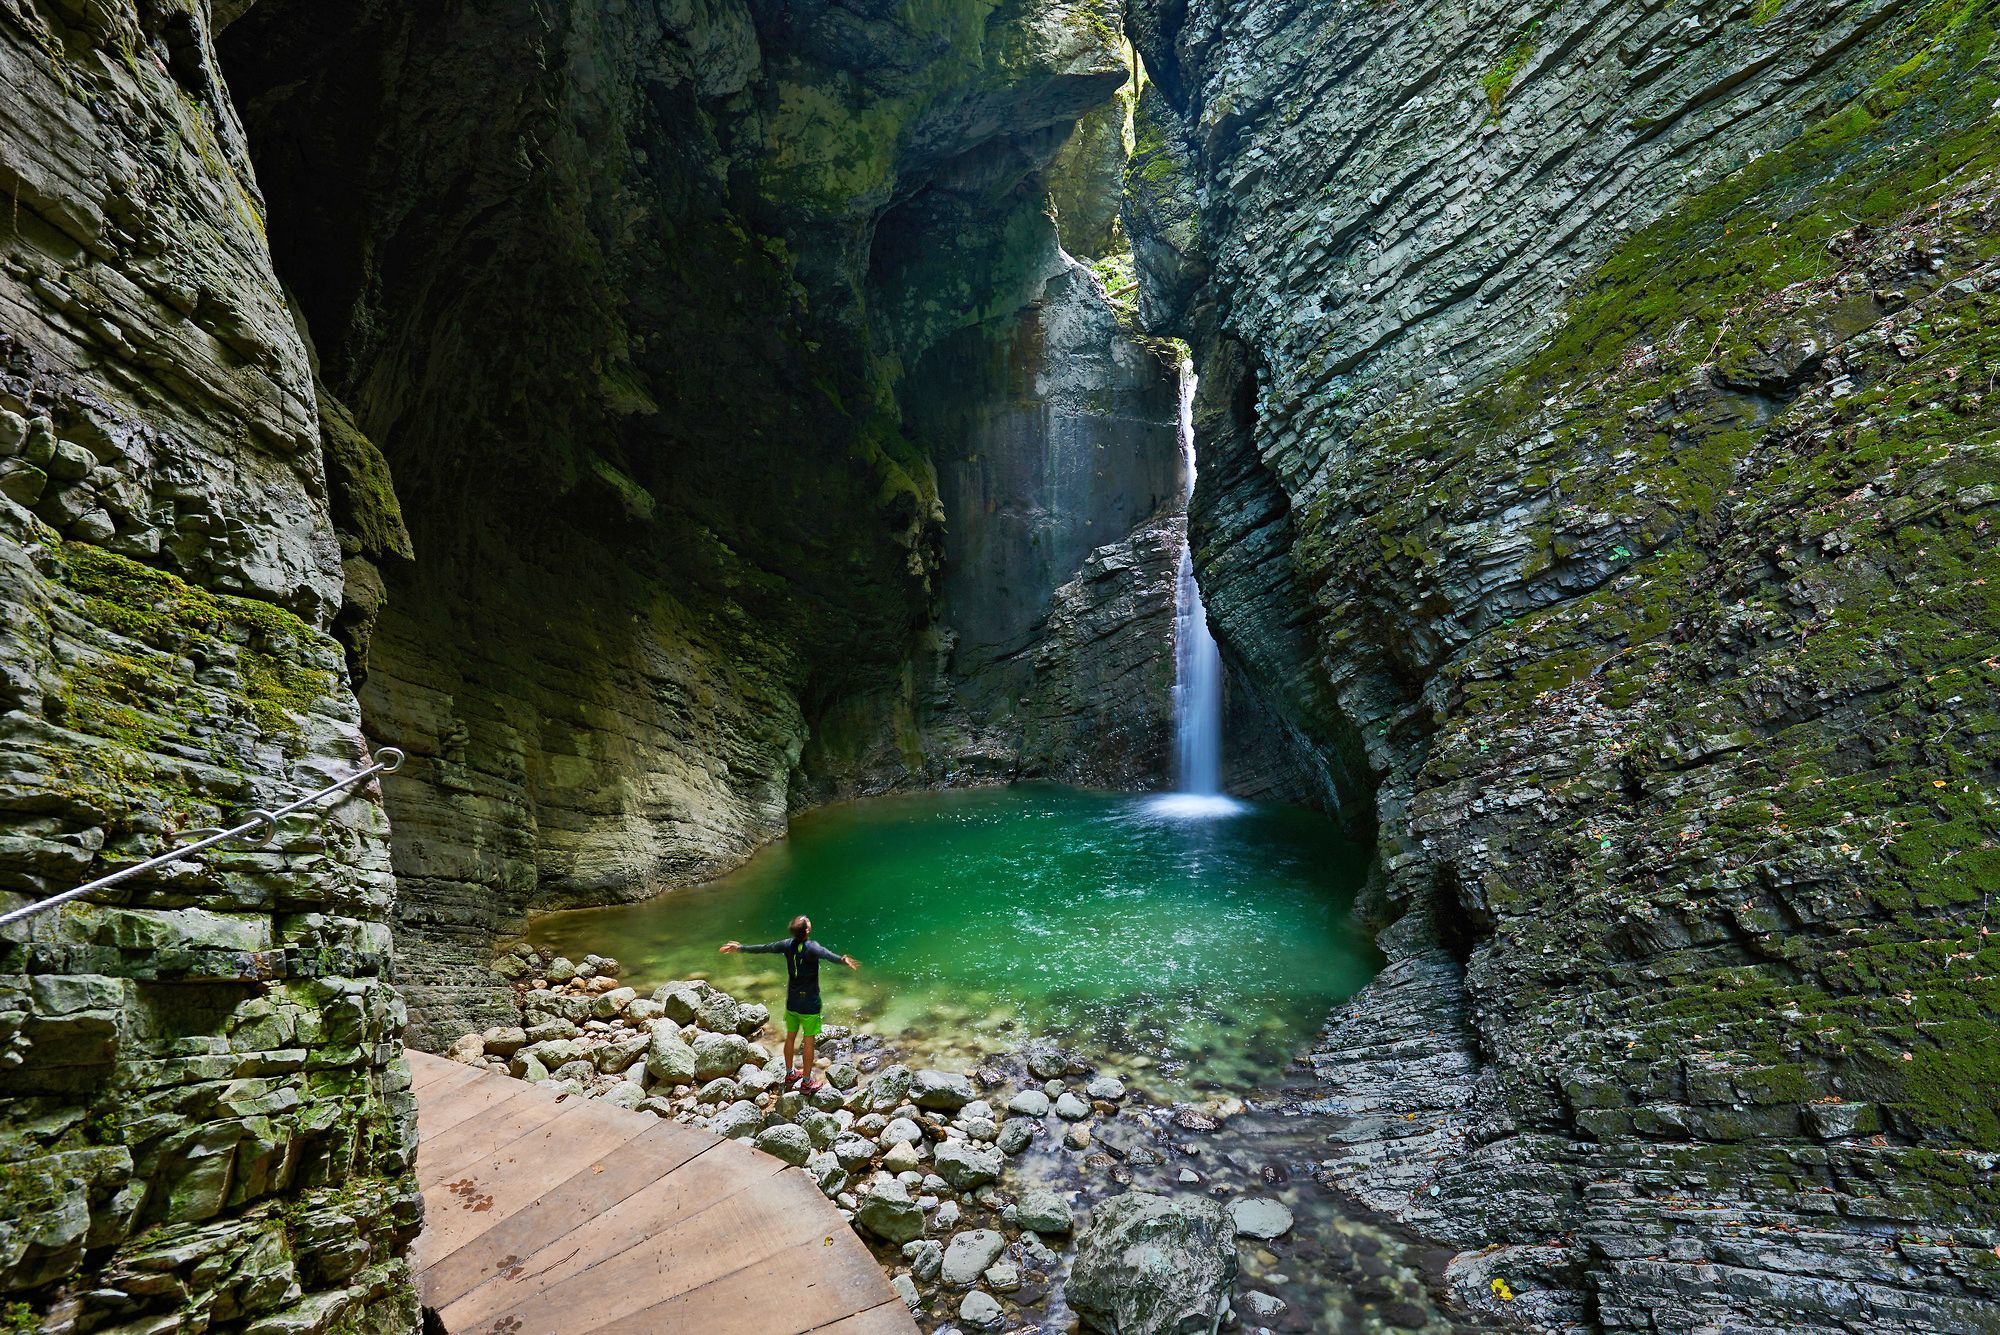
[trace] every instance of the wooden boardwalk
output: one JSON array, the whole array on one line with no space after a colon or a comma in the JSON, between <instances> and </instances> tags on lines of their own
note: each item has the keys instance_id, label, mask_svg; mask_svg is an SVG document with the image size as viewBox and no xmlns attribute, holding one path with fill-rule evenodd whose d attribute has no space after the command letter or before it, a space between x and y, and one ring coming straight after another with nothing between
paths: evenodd
<instances>
[{"instance_id":1,"label":"wooden boardwalk","mask_svg":"<svg viewBox=\"0 0 2000 1335\"><path fill-rule=\"evenodd\" d=\"M412 1050L409 1056L419 1108L418 1172L427 1215L413 1255L424 1305L451 1335L673 1335L914 1335L916 1326L872 1256L806 1174L744 1144L641 1113L574 1098L559 1102L538 1086Z\"/></svg>"}]
</instances>

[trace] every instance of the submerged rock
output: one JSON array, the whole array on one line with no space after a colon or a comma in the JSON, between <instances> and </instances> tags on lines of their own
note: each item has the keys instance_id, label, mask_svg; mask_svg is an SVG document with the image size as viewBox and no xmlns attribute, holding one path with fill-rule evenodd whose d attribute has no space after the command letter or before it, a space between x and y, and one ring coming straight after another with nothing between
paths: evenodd
<instances>
[{"instance_id":1,"label":"submerged rock","mask_svg":"<svg viewBox=\"0 0 2000 1335\"><path fill-rule=\"evenodd\" d=\"M1266 1198L1241 1198L1229 1203L1228 1212L1238 1235L1261 1240L1270 1240L1281 1236L1293 1228L1294 1218L1292 1211L1281 1202Z\"/></svg>"}]
</instances>

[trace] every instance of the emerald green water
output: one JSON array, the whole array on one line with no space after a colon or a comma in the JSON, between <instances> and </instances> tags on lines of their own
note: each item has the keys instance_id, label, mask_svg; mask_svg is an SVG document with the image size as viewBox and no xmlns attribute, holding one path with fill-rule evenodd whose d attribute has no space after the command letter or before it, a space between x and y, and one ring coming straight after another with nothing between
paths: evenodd
<instances>
[{"instance_id":1,"label":"emerald green water","mask_svg":"<svg viewBox=\"0 0 2000 1335\"><path fill-rule=\"evenodd\" d=\"M869 800L812 813L795 821L788 836L727 877L638 905L547 914L533 925L534 943L577 959L589 951L618 958L636 985L700 976L741 997L783 1008L783 963L770 957L717 954L722 941L762 942L782 937L793 914L810 914L818 940L863 962L862 972L822 967L826 1021L864 1025L920 1061L967 1061L1044 1036L1074 1047L1165 1097L1256 1087L1307 1047L1330 1006L1367 982L1381 961L1348 912L1367 857L1324 818L1286 807L1206 801L1187 814L1185 801L1032 785Z\"/></svg>"}]
</instances>

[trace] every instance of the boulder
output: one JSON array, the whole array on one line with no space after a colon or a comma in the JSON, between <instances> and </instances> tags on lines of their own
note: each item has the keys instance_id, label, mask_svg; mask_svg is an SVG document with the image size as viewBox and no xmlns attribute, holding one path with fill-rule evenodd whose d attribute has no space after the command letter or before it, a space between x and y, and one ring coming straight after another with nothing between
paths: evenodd
<instances>
[{"instance_id":1,"label":"boulder","mask_svg":"<svg viewBox=\"0 0 2000 1335\"><path fill-rule=\"evenodd\" d=\"M730 1139L747 1139L755 1136L762 1126L763 1112L753 1103L746 1100L733 1103L714 1115L707 1124L716 1135Z\"/></svg>"},{"instance_id":2,"label":"boulder","mask_svg":"<svg viewBox=\"0 0 2000 1335\"><path fill-rule=\"evenodd\" d=\"M602 1102L613 1106L631 1110L637 1109L646 1097L645 1091L641 1085L627 1080L620 1080L600 1097Z\"/></svg>"},{"instance_id":3,"label":"boulder","mask_svg":"<svg viewBox=\"0 0 2000 1335\"><path fill-rule=\"evenodd\" d=\"M851 1090L858 1083L859 1077L858 1069L850 1063L838 1062L829 1067L826 1073L826 1080L834 1088L842 1091Z\"/></svg>"},{"instance_id":4,"label":"boulder","mask_svg":"<svg viewBox=\"0 0 2000 1335\"><path fill-rule=\"evenodd\" d=\"M1281 1202L1267 1198L1245 1197L1231 1202L1228 1211L1237 1235L1262 1240L1270 1240L1281 1236L1292 1228L1294 1221L1292 1211Z\"/></svg>"},{"instance_id":5,"label":"boulder","mask_svg":"<svg viewBox=\"0 0 2000 1335\"><path fill-rule=\"evenodd\" d=\"M1237 1275L1235 1227L1220 1203L1197 1196L1168 1197L1135 1191L1099 1205L1080 1240L1066 1290L1069 1303L1090 1325L1122 1335L1183 1335L1213 1330Z\"/></svg>"},{"instance_id":6,"label":"boulder","mask_svg":"<svg viewBox=\"0 0 2000 1335\"><path fill-rule=\"evenodd\" d=\"M485 1046L483 1036L476 1034L467 1034L454 1041L445 1051L443 1055L448 1059L465 1064L477 1066L484 1064Z\"/></svg>"},{"instance_id":7,"label":"boulder","mask_svg":"<svg viewBox=\"0 0 2000 1335\"><path fill-rule=\"evenodd\" d=\"M804 1165L806 1171L814 1180L824 1195L832 1199L845 1189L849 1179L849 1174L829 1150L818 1150L808 1156Z\"/></svg>"},{"instance_id":8,"label":"boulder","mask_svg":"<svg viewBox=\"0 0 2000 1335\"><path fill-rule=\"evenodd\" d=\"M651 999L661 1005L665 1017L677 1025L685 1025L694 1022L703 997L708 990L707 985L687 982L670 983L655 991Z\"/></svg>"},{"instance_id":9,"label":"boulder","mask_svg":"<svg viewBox=\"0 0 2000 1335\"><path fill-rule=\"evenodd\" d=\"M694 1021L699 1028L719 1034L735 1034L741 1019L741 1010L735 1000L724 993L711 991L699 1000Z\"/></svg>"},{"instance_id":10,"label":"boulder","mask_svg":"<svg viewBox=\"0 0 2000 1335\"><path fill-rule=\"evenodd\" d=\"M1002 1158L996 1151L985 1150L954 1142L940 1145L934 1153L933 1160L937 1174L958 1191L970 1191L998 1180L1002 1165Z\"/></svg>"},{"instance_id":11,"label":"boulder","mask_svg":"<svg viewBox=\"0 0 2000 1335\"><path fill-rule=\"evenodd\" d=\"M941 1281L946 1287L957 1289L968 1288L977 1282L981 1275L999 1259L1005 1249L1005 1237L997 1231L990 1229L974 1229L954 1234L945 1249L942 1260Z\"/></svg>"},{"instance_id":12,"label":"boulder","mask_svg":"<svg viewBox=\"0 0 2000 1335\"><path fill-rule=\"evenodd\" d=\"M736 1081L727 1077L719 1077L701 1086L695 1095L698 1104L709 1104L726 1105L737 1101L743 1097L744 1091Z\"/></svg>"},{"instance_id":13,"label":"boulder","mask_svg":"<svg viewBox=\"0 0 2000 1335\"><path fill-rule=\"evenodd\" d=\"M875 1143L863 1137L849 1134L836 1137L831 1149L843 1168L851 1172L858 1171L872 1161L879 1151Z\"/></svg>"},{"instance_id":14,"label":"boulder","mask_svg":"<svg viewBox=\"0 0 2000 1335\"><path fill-rule=\"evenodd\" d=\"M558 956L548 965L544 975L549 982L559 984L574 980L578 975L576 965L565 957Z\"/></svg>"},{"instance_id":15,"label":"boulder","mask_svg":"<svg viewBox=\"0 0 2000 1335\"><path fill-rule=\"evenodd\" d=\"M875 1184L861 1197L856 1211L855 1222L862 1230L887 1242L898 1244L909 1242L920 1237L924 1229L924 1213L901 1183L892 1181Z\"/></svg>"},{"instance_id":16,"label":"boulder","mask_svg":"<svg viewBox=\"0 0 2000 1335\"><path fill-rule=\"evenodd\" d=\"M1045 1189L1032 1189L1022 1194L1016 1206L1016 1222L1019 1228L1041 1234L1058 1236L1070 1234L1074 1226L1072 1209L1064 1196L1056 1191Z\"/></svg>"},{"instance_id":17,"label":"boulder","mask_svg":"<svg viewBox=\"0 0 2000 1335\"><path fill-rule=\"evenodd\" d=\"M765 1026L769 1020L769 1009L760 1003L739 1004L736 1031L747 1038L754 1038Z\"/></svg>"},{"instance_id":18,"label":"boulder","mask_svg":"<svg viewBox=\"0 0 2000 1335\"><path fill-rule=\"evenodd\" d=\"M732 1075L745 1061L748 1055L748 1045L742 1037L733 1033L704 1033L697 1034L692 1046L694 1061L694 1077L699 1080Z\"/></svg>"},{"instance_id":19,"label":"boulder","mask_svg":"<svg viewBox=\"0 0 2000 1335\"><path fill-rule=\"evenodd\" d=\"M756 1148L793 1166L802 1166L811 1155L813 1146L805 1129L793 1124L782 1123L757 1133L754 1142Z\"/></svg>"},{"instance_id":20,"label":"boulder","mask_svg":"<svg viewBox=\"0 0 2000 1335\"><path fill-rule=\"evenodd\" d=\"M947 1111L956 1111L974 1100L975 1092L967 1076L930 1069L923 1069L915 1072L912 1079L910 1097L919 1107Z\"/></svg>"},{"instance_id":21,"label":"boulder","mask_svg":"<svg viewBox=\"0 0 2000 1335\"><path fill-rule=\"evenodd\" d=\"M997 1147L1005 1154L1016 1155L1026 1148L1035 1135L1035 1124L1022 1118L1005 1122L999 1129L996 1141Z\"/></svg>"},{"instance_id":22,"label":"boulder","mask_svg":"<svg viewBox=\"0 0 2000 1335\"><path fill-rule=\"evenodd\" d=\"M910 1144L920 1144L924 1139L924 1134L920 1126L914 1121L907 1118L895 1118L888 1123L877 1138L883 1145Z\"/></svg>"},{"instance_id":23,"label":"boulder","mask_svg":"<svg viewBox=\"0 0 2000 1335\"><path fill-rule=\"evenodd\" d=\"M590 1055L598 1069L607 1074L621 1074L648 1052L650 1041L645 1034L630 1034L615 1039L594 1049Z\"/></svg>"},{"instance_id":24,"label":"boulder","mask_svg":"<svg viewBox=\"0 0 2000 1335\"><path fill-rule=\"evenodd\" d=\"M899 1064L884 1068L859 1094L859 1107L869 1111L889 1112L906 1101L914 1077L908 1068Z\"/></svg>"},{"instance_id":25,"label":"boulder","mask_svg":"<svg viewBox=\"0 0 2000 1335\"><path fill-rule=\"evenodd\" d=\"M913 1173L921 1165L923 1158L917 1144L907 1143L894 1144L882 1157L882 1166L890 1172L899 1174L907 1172Z\"/></svg>"},{"instance_id":26,"label":"boulder","mask_svg":"<svg viewBox=\"0 0 2000 1335\"><path fill-rule=\"evenodd\" d=\"M659 1023L653 1027L645 1060L647 1072L656 1084L687 1084L695 1081L697 1062L694 1050L680 1039L678 1032L671 1024Z\"/></svg>"},{"instance_id":27,"label":"boulder","mask_svg":"<svg viewBox=\"0 0 2000 1335\"><path fill-rule=\"evenodd\" d=\"M622 1013L628 1005L637 999L637 990L626 985L602 992L590 1001L590 1015L597 1019L610 1019Z\"/></svg>"},{"instance_id":28,"label":"boulder","mask_svg":"<svg viewBox=\"0 0 2000 1335\"><path fill-rule=\"evenodd\" d=\"M515 1026L496 1026L485 1031L482 1037L486 1053L503 1057L510 1057L528 1042L528 1036L523 1028Z\"/></svg>"}]
</instances>

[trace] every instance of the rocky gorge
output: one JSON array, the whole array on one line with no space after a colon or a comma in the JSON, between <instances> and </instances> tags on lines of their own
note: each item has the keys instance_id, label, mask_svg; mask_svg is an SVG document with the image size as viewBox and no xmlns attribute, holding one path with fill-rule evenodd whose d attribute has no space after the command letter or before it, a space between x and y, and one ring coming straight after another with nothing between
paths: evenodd
<instances>
[{"instance_id":1,"label":"rocky gorge","mask_svg":"<svg viewBox=\"0 0 2000 1335\"><path fill-rule=\"evenodd\" d=\"M1102 1223L1105 1257L1170 1213L1194 1284L1272 1329L1957 1333L2000 1330L2000 973L1988 913L2000 880L2000 633L1996 6L1976 0L1700 0L1671 4L1202 0L507 0L479 7L320 0L0 0L0 912L61 891L404 750L406 765L308 817L0 929L0 1327L60 1331L414 1331L415 1124L402 1043L457 1053L749 1138L834 1187L932 1322L1162 1329L1202 1314L1108 1281L1041 1192ZM643 898L738 865L810 807L893 790L1031 779L1145 789L1165 776L1176 568L1186 540L1228 675L1229 788L1326 810L1378 850L1364 910L1390 963L1301 1059L1213 1132L1024 1051L928 1102L848 1035L838 1100L775 1093L757 1014L710 988L518 987L530 912ZM1270 1194L1268 1171L1344 1210L1337 1228L1258 1251L1213 1201ZM1176 416L1189 357L1200 481L1184 514Z\"/></svg>"}]
</instances>

